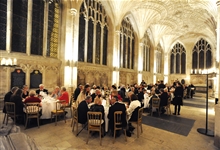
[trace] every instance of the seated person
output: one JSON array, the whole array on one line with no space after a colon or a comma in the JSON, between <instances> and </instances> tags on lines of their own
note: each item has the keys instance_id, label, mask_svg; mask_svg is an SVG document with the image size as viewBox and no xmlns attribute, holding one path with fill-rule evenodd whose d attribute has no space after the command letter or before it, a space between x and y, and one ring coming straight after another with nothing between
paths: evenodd
<instances>
[{"instance_id":1,"label":"seated person","mask_svg":"<svg viewBox=\"0 0 220 150\"><path fill-rule=\"evenodd\" d=\"M87 112L89 111L88 104L92 102L92 97L91 96L87 96L85 100L84 100L79 104L77 108L78 114L78 123L85 124L87 121Z\"/></svg>"},{"instance_id":2,"label":"seated person","mask_svg":"<svg viewBox=\"0 0 220 150\"><path fill-rule=\"evenodd\" d=\"M97 96L94 100L94 104L92 106L91 104L90 111L97 112L102 112L102 118L104 121L104 107L103 107L101 99L98 97Z\"/></svg>"},{"instance_id":3,"label":"seated person","mask_svg":"<svg viewBox=\"0 0 220 150\"><path fill-rule=\"evenodd\" d=\"M65 100L66 102L66 106L70 105L69 104L69 97L68 92L67 92L65 87L63 85L61 88L61 96L57 98L59 99L57 100Z\"/></svg>"},{"instance_id":4,"label":"seated person","mask_svg":"<svg viewBox=\"0 0 220 150\"><path fill-rule=\"evenodd\" d=\"M151 97L149 103L149 110L152 111L152 99L155 98L159 98L155 92L154 90L152 91L151 92Z\"/></svg>"},{"instance_id":5,"label":"seated person","mask_svg":"<svg viewBox=\"0 0 220 150\"><path fill-rule=\"evenodd\" d=\"M9 92L8 91L4 97L4 103L6 102L10 102L10 99L13 94L18 88L19 87L12 87L12 88ZM3 113L6 113L6 109L4 104L3 110Z\"/></svg>"},{"instance_id":6,"label":"seated person","mask_svg":"<svg viewBox=\"0 0 220 150\"><path fill-rule=\"evenodd\" d=\"M48 90L46 89L44 89L44 85L42 83L41 85L40 83L39 88L40 89L36 90L36 94L39 95L41 93L39 92L43 92L47 94L48 94Z\"/></svg>"},{"instance_id":7,"label":"seated person","mask_svg":"<svg viewBox=\"0 0 220 150\"><path fill-rule=\"evenodd\" d=\"M51 95L51 97L56 99L61 96L61 92L59 86L56 86L54 90Z\"/></svg>"},{"instance_id":8,"label":"seated person","mask_svg":"<svg viewBox=\"0 0 220 150\"><path fill-rule=\"evenodd\" d=\"M115 96L117 96L118 101L122 101L122 99L120 95L119 93L118 95L118 91L114 89L115 90L112 90L110 97L110 99Z\"/></svg>"},{"instance_id":9,"label":"seated person","mask_svg":"<svg viewBox=\"0 0 220 150\"><path fill-rule=\"evenodd\" d=\"M34 102L32 103L37 102L41 103L41 100L37 97L36 96L36 92L33 90L32 89L29 93L29 97L26 98L23 103L29 103Z\"/></svg>"},{"instance_id":10,"label":"seated person","mask_svg":"<svg viewBox=\"0 0 220 150\"><path fill-rule=\"evenodd\" d=\"M100 99L101 95L101 91L98 89L96 89L94 93L90 96L92 96L92 102L94 102L94 99L98 96Z\"/></svg>"},{"instance_id":11,"label":"seated person","mask_svg":"<svg viewBox=\"0 0 220 150\"><path fill-rule=\"evenodd\" d=\"M22 95L22 99L23 97L24 99L29 96L28 87L27 85L23 85L22 93L23 91Z\"/></svg>"},{"instance_id":12,"label":"seated person","mask_svg":"<svg viewBox=\"0 0 220 150\"><path fill-rule=\"evenodd\" d=\"M23 103L40 103L40 106L42 106L41 101L41 99L36 96L36 92L34 90L30 90L29 95L29 97L26 97L26 98ZM40 109L39 112L39 118L42 114L42 109Z\"/></svg>"},{"instance_id":13,"label":"seated person","mask_svg":"<svg viewBox=\"0 0 220 150\"><path fill-rule=\"evenodd\" d=\"M122 111L122 126L125 127L127 126L126 115L126 108L124 104L118 102L118 98L119 97L115 96L111 98L111 108L110 106L108 115L109 123L109 128L112 132L113 134L114 128L114 112L117 111ZM118 137L119 136L119 132L117 132Z\"/></svg>"},{"instance_id":14,"label":"seated person","mask_svg":"<svg viewBox=\"0 0 220 150\"><path fill-rule=\"evenodd\" d=\"M137 96L134 94L132 94L131 97L131 102L127 110L126 109L128 117L128 122L131 121L137 121L138 117L138 109L135 108L140 108L141 106L141 105L140 101L139 101Z\"/></svg>"},{"instance_id":15,"label":"seated person","mask_svg":"<svg viewBox=\"0 0 220 150\"><path fill-rule=\"evenodd\" d=\"M165 89L161 90L161 95L159 96L160 98L160 102L161 112L162 114L165 113L166 110L165 110L163 106L167 106L169 96L168 93L168 89L167 88L163 88Z\"/></svg>"},{"instance_id":16,"label":"seated person","mask_svg":"<svg viewBox=\"0 0 220 150\"><path fill-rule=\"evenodd\" d=\"M12 95L10 99L10 101L15 103L15 107L16 115L22 115L20 116L24 115L23 108L24 104L23 106L22 97L22 90L21 89L17 89ZM21 117L20 120L18 119L15 120L19 122L20 121L24 122L23 121L23 119L25 118Z\"/></svg>"}]
</instances>

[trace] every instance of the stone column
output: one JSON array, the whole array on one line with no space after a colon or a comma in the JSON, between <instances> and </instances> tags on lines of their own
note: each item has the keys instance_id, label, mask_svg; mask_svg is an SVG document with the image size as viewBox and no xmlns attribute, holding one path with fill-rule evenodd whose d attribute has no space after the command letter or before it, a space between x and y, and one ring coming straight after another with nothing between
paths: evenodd
<instances>
[{"instance_id":1,"label":"stone column","mask_svg":"<svg viewBox=\"0 0 220 150\"><path fill-rule=\"evenodd\" d=\"M168 83L168 76L169 70L167 69L169 69L168 65L169 67L168 62L168 53L164 53L164 83Z\"/></svg>"},{"instance_id":2,"label":"stone column","mask_svg":"<svg viewBox=\"0 0 220 150\"><path fill-rule=\"evenodd\" d=\"M103 40L104 36L103 38L104 32L104 25L101 25L101 33L100 46L100 63L102 66L103 62Z\"/></svg>"},{"instance_id":3,"label":"stone column","mask_svg":"<svg viewBox=\"0 0 220 150\"><path fill-rule=\"evenodd\" d=\"M32 28L32 12L33 0L28 0L28 5L27 20L27 33L26 42L27 40L26 47L26 53L29 57L31 53L31 42Z\"/></svg>"},{"instance_id":4,"label":"stone column","mask_svg":"<svg viewBox=\"0 0 220 150\"><path fill-rule=\"evenodd\" d=\"M217 47L216 57L217 55L216 60L219 64L220 62L219 63L220 55L220 0L219 0L216 2L217 6L217 10L218 14L217 19L217 44L216 49ZM219 83L220 85L220 77L219 75L220 65L218 66L219 68L217 70L217 75L216 80L217 78L216 84L217 82L216 87L216 96L214 97L220 98Z\"/></svg>"},{"instance_id":5,"label":"stone column","mask_svg":"<svg viewBox=\"0 0 220 150\"><path fill-rule=\"evenodd\" d=\"M93 51L92 56L93 54L92 59L93 57L92 63L95 64L96 52L96 31L97 27L96 29L97 24L94 20L93 25L94 25L93 28L93 44L92 51L93 49L92 53ZM96 18L96 16L94 17ZM95 20L96 20L97 19L95 19Z\"/></svg>"},{"instance_id":6,"label":"stone column","mask_svg":"<svg viewBox=\"0 0 220 150\"><path fill-rule=\"evenodd\" d=\"M13 13L13 0L7 0L7 20L6 25L7 23L6 30L6 49L7 53L11 53L12 36L12 21L13 15L12 17Z\"/></svg>"},{"instance_id":7,"label":"stone column","mask_svg":"<svg viewBox=\"0 0 220 150\"><path fill-rule=\"evenodd\" d=\"M144 44L143 43L139 43L139 47L138 58L138 67L137 65L138 69L138 80L137 78L138 84L141 83L142 79L143 64L143 46ZM130 57L132 57L131 55Z\"/></svg>"},{"instance_id":8,"label":"stone column","mask_svg":"<svg viewBox=\"0 0 220 150\"><path fill-rule=\"evenodd\" d=\"M71 84L70 89L71 87L71 93L73 92L73 88L74 84L76 88L77 84L77 66L78 57L77 55L77 59L73 56L77 54L78 56L78 49L73 47L76 47L74 46L75 40L74 36L75 34L74 30L75 24L75 20L77 12L78 11L74 8L71 8L71 17L72 15L71 19L72 27L71 25L72 37L72 58L70 63L71 71Z\"/></svg>"},{"instance_id":9,"label":"stone column","mask_svg":"<svg viewBox=\"0 0 220 150\"><path fill-rule=\"evenodd\" d=\"M120 50L119 52L120 48L120 30L116 30L118 31L115 31L114 40L114 44L113 57L113 61L112 59L113 63L113 71L112 80L112 84L116 84L117 87L119 84L119 66L120 68L119 61L119 56Z\"/></svg>"},{"instance_id":10,"label":"stone column","mask_svg":"<svg viewBox=\"0 0 220 150\"><path fill-rule=\"evenodd\" d=\"M43 37L43 56L46 57L47 55L47 38L48 34L47 36L48 28L48 17L49 5L47 1L43 1L45 2L44 5L44 22Z\"/></svg>"},{"instance_id":11,"label":"stone column","mask_svg":"<svg viewBox=\"0 0 220 150\"><path fill-rule=\"evenodd\" d=\"M84 62L87 62L87 58L88 48L88 18L85 18L85 37L84 50Z\"/></svg>"}]
</instances>

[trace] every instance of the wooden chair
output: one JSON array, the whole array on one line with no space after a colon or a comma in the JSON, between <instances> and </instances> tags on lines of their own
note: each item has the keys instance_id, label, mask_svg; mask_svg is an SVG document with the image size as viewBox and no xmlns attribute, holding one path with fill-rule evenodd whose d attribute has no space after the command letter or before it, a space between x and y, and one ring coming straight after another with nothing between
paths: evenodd
<instances>
[{"instance_id":1,"label":"wooden chair","mask_svg":"<svg viewBox=\"0 0 220 150\"><path fill-rule=\"evenodd\" d=\"M65 109L68 108L70 109L71 117L73 117L72 114L73 113L72 110L73 97L74 96L71 96L70 101L70 102L66 107L65 105Z\"/></svg>"},{"instance_id":2,"label":"wooden chair","mask_svg":"<svg viewBox=\"0 0 220 150\"><path fill-rule=\"evenodd\" d=\"M9 117L14 118L14 124L16 124L16 117L21 116L20 113L18 116L16 113L15 103L11 102L5 102L6 114L6 125L7 125ZM5 121L5 118L4 119Z\"/></svg>"},{"instance_id":3,"label":"wooden chair","mask_svg":"<svg viewBox=\"0 0 220 150\"><path fill-rule=\"evenodd\" d=\"M71 124L72 128L72 132L74 132L75 124L76 126L76 136L78 132L78 113L77 108L73 107L72 121Z\"/></svg>"},{"instance_id":4,"label":"wooden chair","mask_svg":"<svg viewBox=\"0 0 220 150\"><path fill-rule=\"evenodd\" d=\"M56 109L51 111L51 120L52 122L52 117L55 117L55 127L57 124L57 117L61 115L65 116L64 117L64 120L66 124L65 110L66 105L66 101L64 100L58 100L56 103Z\"/></svg>"},{"instance_id":5,"label":"wooden chair","mask_svg":"<svg viewBox=\"0 0 220 150\"><path fill-rule=\"evenodd\" d=\"M171 98L168 98L168 101L166 106L163 107L166 109L167 114L168 116L168 111L171 116L171 107L170 109L171 102Z\"/></svg>"},{"instance_id":6,"label":"wooden chair","mask_svg":"<svg viewBox=\"0 0 220 150\"><path fill-rule=\"evenodd\" d=\"M38 127L39 129L39 112L40 110L39 109L40 103L26 103L25 105L25 109L26 117L25 130L27 127L27 123L29 119L33 118L37 118Z\"/></svg>"},{"instance_id":7,"label":"wooden chair","mask_svg":"<svg viewBox=\"0 0 220 150\"><path fill-rule=\"evenodd\" d=\"M160 98L152 98L152 104L151 117L153 114L153 108L156 108L157 111L159 116L160 116Z\"/></svg>"},{"instance_id":8,"label":"wooden chair","mask_svg":"<svg viewBox=\"0 0 220 150\"><path fill-rule=\"evenodd\" d=\"M90 131L98 131L100 136L100 146L102 141L101 135L102 133L102 125L104 122L104 120L102 118L102 113L100 112L89 112L87 113L88 125L88 134L87 141L86 143L88 144L89 137L90 135Z\"/></svg>"},{"instance_id":9,"label":"wooden chair","mask_svg":"<svg viewBox=\"0 0 220 150\"><path fill-rule=\"evenodd\" d=\"M141 133L143 133L142 123L143 109L145 108L141 107L138 111L138 118L136 122L130 122L132 123L136 123L137 125L137 136L139 139L139 126L141 129Z\"/></svg>"},{"instance_id":10,"label":"wooden chair","mask_svg":"<svg viewBox=\"0 0 220 150\"><path fill-rule=\"evenodd\" d=\"M114 135L113 144L115 141L115 137L117 129L118 130L124 130L125 140L126 141L127 141L126 132L126 126L124 129L122 126L122 111L115 111L114 114Z\"/></svg>"}]
</instances>

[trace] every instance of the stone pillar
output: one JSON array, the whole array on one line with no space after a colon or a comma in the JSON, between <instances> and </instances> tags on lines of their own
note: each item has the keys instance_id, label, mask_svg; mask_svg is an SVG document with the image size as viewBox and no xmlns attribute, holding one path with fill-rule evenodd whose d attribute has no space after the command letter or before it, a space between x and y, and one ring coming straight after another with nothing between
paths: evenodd
<instances>
[{"instance_id":1,"label":"stone pillar","mask_svg":"<svg viewBox=\"0 0 220 150\"><path fill-rule=\"evenodd\" d=\"M84 62L87 62L87 58L88 48L88 18L85 18L85 40L84 47L85 45L84 50Z\"/></svg>"},{"instance_id":2,"label":"stone pillar","mask_svg":"<svg viewBox=\"0 0 220 150\"><path fill-rule=\"evenodd\" d=\"M101 33L100 46L100 63L102 66L103 62L103 40L104 36L103 38L104 34L104 25L101 25Z\"/></svg>"},{"instance_id":3,"label":"stone pillar","mask_svg":"<svg viewBox=\"0 0 220 150\"><path fill-rule=\"evenodd\" d=\"M168 76L169 70L167 69L169 69L168 65L169 67L168 62L168 53L164 53L164 83L168 83Z\"/></svg>"},{"instance_id":4,"label":"stone pillar","mask_svg":"<svg viewBox=\"0 0 220 150\"><path fill-rule=\"evenodd\" d=\"M11 53L12 35L12 21L13 15L12 17L13 13L13 0L7 0L7 19L6 34L6 49L7 53Z\"/></svg>"},{"instance_id":5,"label":"stone pillar","mask_svg":"<svg viewBox=\"0 0 220 150\"><path fill-rule=\"evenodd\" d=\"M139 85L141 83L142 79L143 64L143 43L139 43L139 47L138 58L138 79L137 80Z\"/></svg>"},{"instance_id":6,"label":"stone pillar","mask_svg":"<svg viewBox=\"0 0 220 150\"><path fill-rule=\"evenodd\" d=\"M220 104L216 104L215 107L215 126L214 130L215 128L214 135L214 145L219 148L220 148L220 118L219 120L220 116Z\"/></svg>"},{"instance_id":7,"label":"stone pillar","mask_svg":"<svg viewBox=\"0 0 220 150\"><path fill-rule=\"evenodd\" d=\"M115 30L114 43L113 58L113 69L112 80L112 84L116 84L117 88L119 84L119 69L120 65L119 63L120 43L120 30L116 31Z\"/></svg>"},{"instance_id":8,"label":"stone pillar","mask_svg":"<svg viewBox=\"0 0 220 150\"><path fill-rule=\"evenodd\" d=\"M73 93L73 88L74 84L76 88L77 85L77 69L78 53L78 49L74 47L76 46L74 46L75 40L74 36L75 34L74 30L75 24L75 20L77 12L78 11L74 8L71 8L71 17L72 15L71 20L72 24L71 28L72 34L72 57L70 65L71 69L71 85L70 87L71 91L69 92ZM77 59L73 56L77 54Z\"/></svg>"},{"instance_id":9,"label":"stone pillar","mask_svg":"<svg viewBox=\"0 0 220 150\"><path fill-rule=\"evenodd\" d=\"M26 47L26 53L29 57L31 53L31 42L32 28L32 12L33 0L29 0L28 2L28 6L27 19L27 33L26 42L27 40Z\"/></svg>"},{"instance_id":10,"label":"stone pillar","mask_svg":"<svg viewBox=\"0 0 220 150\"><path fill-rule=\"evenodd\" d=\"M47 1L43 1L45 2L44 5L44 22L43 37L43 56L46 57L47 55L47 39L48 25L48 17L49 5Z\"/></svg>"}]
</instances>

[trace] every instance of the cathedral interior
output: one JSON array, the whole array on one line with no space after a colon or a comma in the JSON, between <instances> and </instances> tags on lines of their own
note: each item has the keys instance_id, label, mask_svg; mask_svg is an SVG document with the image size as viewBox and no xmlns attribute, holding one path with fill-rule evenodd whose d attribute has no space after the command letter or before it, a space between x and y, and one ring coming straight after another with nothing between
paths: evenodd
<instances>
[{"instance_id":1,"label":"cathedral interior","mask_svg":"<svg viewBox=\"0 0 220 150\"><path fill-rule=\"evenodd\" d=\"M47 89L52 90L56 85L60 86L64 85L72 91L79 84L84 84L88 83L91 85L108 86L115 84L118 86L139 83L143 80L148 84L161 80L170 85L176 80L180 80L188 84L192 83L202 91L208 86L215 97L218 97L219 69L219 51L220 47L219 40L220 30L219 26L220 16L219 0L99 0L0 0L0 57L1 61L0 72L0 98L13 86L27 85L31 88L38 88L39 83L43 83Z\"/></svg>"}]
</instances>

